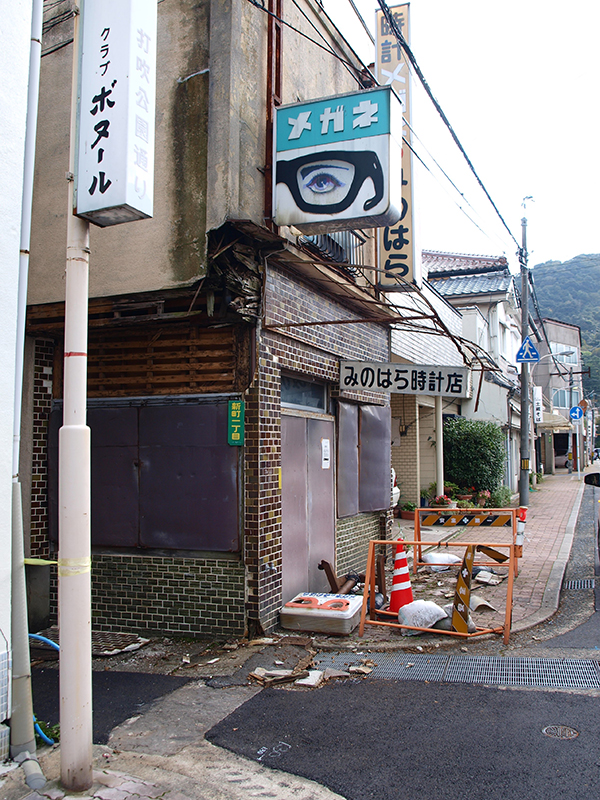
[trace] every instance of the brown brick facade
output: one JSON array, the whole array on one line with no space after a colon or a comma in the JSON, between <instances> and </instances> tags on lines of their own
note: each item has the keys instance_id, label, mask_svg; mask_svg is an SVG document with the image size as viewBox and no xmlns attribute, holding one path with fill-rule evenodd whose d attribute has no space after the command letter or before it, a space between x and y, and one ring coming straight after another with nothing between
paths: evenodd
<instances>
[{"instance_id":1,"label":"brown brick facade","mask_svg":"<svg viewBox=\"0 0 600 800\"><path fill-rule=\"evenodd\" d=\"M51 408L52 397L54 342L48 339L38 339L35 343L35 359L33 389L33 427L30 530L30 552L33 557L45 557L49 555L47 501L48 478L47 469L47 449L49 416Z\"/></svg>"},{"instance_id":2,"label":"brown brick facade","mask_svg":"<svg viewBox=\"0 0 600 800\"><path fill-rule=\"evenodd\" d=\"M257 338L255 375L250 388L243 394L246 404L246 435L244 452L243 541L241 557L207 554L189 555L121 554L116 551L93 555L92 581L93 624L96 629L129 629L142 632L192 636L237 635L269 630L277 625L282 595L281 418L281 371L323 381L332 397L339 396L339 358L388 359L388 334L384 326L362 323L273 329L273 324L312 320L351 320L359 314L326 297L301 280L271 265L266 272L265 323ZM47 421L51 403L52 343L39 339L36 346L36 439L34 461L34 506L32 510L32 535L37 555L47 551L47 514L46 451ZM339 574L364 570L369 538L386 536L389 513L362 514L337 522L336 567ZM365 403L382 403L382 396L371 393L344 393L344 398ZM52 604L56 613L55 580Z\"/></svg>"}]
</instances>

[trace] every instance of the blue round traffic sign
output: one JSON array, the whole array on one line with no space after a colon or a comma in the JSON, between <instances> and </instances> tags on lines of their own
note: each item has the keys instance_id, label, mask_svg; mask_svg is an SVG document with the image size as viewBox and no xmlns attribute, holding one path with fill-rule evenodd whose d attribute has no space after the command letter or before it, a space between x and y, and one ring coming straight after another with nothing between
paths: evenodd
<instances>
[{"instance_id":1,"label":"blue round traffic sign","mask_svg":"<svg viewBox=\"0 0 600 800\"><path fill-rule=\"evenodd\" d=\"M574 420L581 420L584 414L583 409L579 406L575 406L571 408L569 413L570 417Z\"/></svg>"}]
</instances>

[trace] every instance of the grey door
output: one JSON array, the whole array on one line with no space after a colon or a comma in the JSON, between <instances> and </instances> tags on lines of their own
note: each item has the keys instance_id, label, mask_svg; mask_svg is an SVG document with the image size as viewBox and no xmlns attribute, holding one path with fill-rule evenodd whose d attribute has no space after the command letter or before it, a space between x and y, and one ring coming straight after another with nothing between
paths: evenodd
<instances>
[{"instance_id":1,"label":"grey door","mask_svg":"<svg viewBox=\"0 0 600 800\"><path fill-rule=\"evenodd\" d=\"M333 463L334 443L334 423L330 420L282 415L282 585L283 603L302 591L329 591L325 573L317 568L323 558L334 565L335 555L334 467Z\"/></svg>"}]
</instances>

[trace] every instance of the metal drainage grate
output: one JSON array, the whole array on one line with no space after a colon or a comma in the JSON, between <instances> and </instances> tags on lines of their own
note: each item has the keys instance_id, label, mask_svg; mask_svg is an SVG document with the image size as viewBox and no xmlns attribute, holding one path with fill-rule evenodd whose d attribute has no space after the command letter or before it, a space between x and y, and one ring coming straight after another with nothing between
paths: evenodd
<instances>
[{"instance_id":1,"label":"metal drainage grate","mask_svg":"<svg viewBox=\"0 0 600 800\"><path fill-rule=\"evenodd\" d=\"M577 579L569 580L565 581L564 588L577 590L584 589L595 589L595 578L587 578L585 579Z\"/></svg>"},{"instance_id":2,"label":"metal drainage grate","mask_svg":"<svg viewBox=\"0 0 600 800\"><path fill-rule=\"evenodd\" d=\"M567 726L557 725L550 725L542 729L543 734L549 737L564 740L570 740L578 737L579 732L572 728Z\"/></svg>"},{"instance_id":3,"label":"metal drainage grate","mask_svg":"<svg viewBox=\"0 0 600 800\"><path fill-rule=\"evenodd\" d=\"M589 660L451 656L436 654L428 655L424 654L350 653L321 653L314 660L319 669L330 667L342 670L354 664L360 664L367 658L376 664L369 678L404 680L422 680L446 682L512 686L567 688L600 688L600 670L597 662Z\"/></svg>"}]
</instances>

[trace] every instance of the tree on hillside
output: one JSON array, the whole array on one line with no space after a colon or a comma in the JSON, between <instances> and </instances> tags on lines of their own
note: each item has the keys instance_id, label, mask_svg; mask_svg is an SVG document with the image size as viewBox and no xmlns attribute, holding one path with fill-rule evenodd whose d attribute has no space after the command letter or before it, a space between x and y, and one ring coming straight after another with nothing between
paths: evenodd
<instances>
[{"instance_id":1,"label":"tree on hillside","mask_svg":"<svg viewBox=\"0 0 600 800\"><path fill-rule=\"evenodd\" d=\"M600 398L600 254L579 255L567 262L550 261L535 266L533 275L541 312L543 316L579 326L581 330L583 365L591 368L591 376L583 376L584 391L589 394L593 389Z\"/></svg>"}]
</instances>

